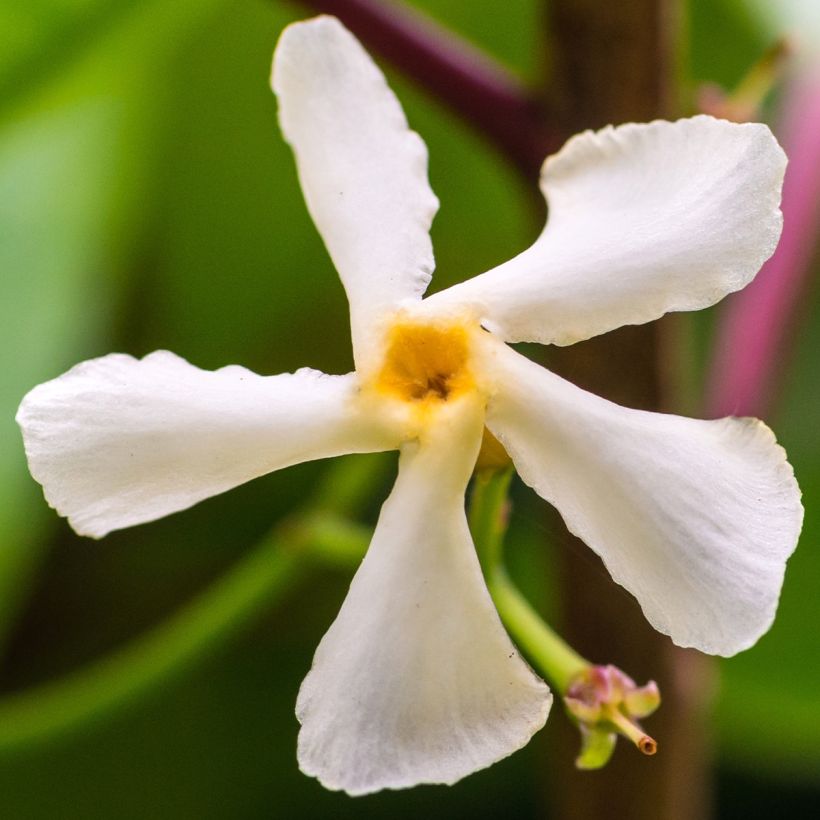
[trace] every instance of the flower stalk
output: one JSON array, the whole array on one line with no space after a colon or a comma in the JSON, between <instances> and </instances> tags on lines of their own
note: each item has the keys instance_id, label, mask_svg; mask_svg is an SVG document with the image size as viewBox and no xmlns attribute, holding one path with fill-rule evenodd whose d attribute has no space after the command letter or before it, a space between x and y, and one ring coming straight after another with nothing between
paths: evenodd
<instances>
[{"instance_id":1,"label":"flower stalk","mask_svg":"<svg viewBox=\"0 0 820 820\"><path fill-rule=\"evenodd\" d=\"M503 622L517 644L562 697L567 711L579 728L582 738L582 750L575 763L579 769L596 769L605 765L613 754L617 733L627 738L645 755L655 755L657 742L643 730L637 720L654 712L660 704L660 693L654 680L641 687L614 665L598 666L586 660L555 632L533 608L511 580L504 566L503 543L507 527L509 508L508 492L513 470L506 469L479 469L474 477L469 512L469 523L490 593Z\"/></svg>"},{"instance_id":2,"label":"flower stalk","mask_svg":"<svg viewBox=\"0 0 820 820\"><path fill-rule=\"evenodd\" d=\"M502 470L486 469L478 471L474 478L470 503L469 520L471 530L490 594L505 625L517 644L533 662L538 669L563 696L572 680L591 665L568 645L536 612L509 577L503 562L503 542L507 527L509 506L508 491L513 472L511 468Z\"/></svg>"}]
</instances>

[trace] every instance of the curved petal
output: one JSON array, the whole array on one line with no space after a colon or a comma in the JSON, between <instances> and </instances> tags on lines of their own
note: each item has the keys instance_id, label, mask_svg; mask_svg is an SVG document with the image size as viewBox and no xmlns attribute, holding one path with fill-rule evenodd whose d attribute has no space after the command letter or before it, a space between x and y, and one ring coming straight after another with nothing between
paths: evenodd
<instances>
[{"instance_id":1,"label":"curved petal","mask_svg":"<svg viewBox=\"0 0 820 820\"><path fill-rule=\"evenodd\" d=\"M82 363L56 379L33 388L23 400L17 415L33 477L43 485L46 499L81 534L99 538L113 530L161 518L256 477L291 464L346 453L383 450L395 447L399 440L362 415L355 376L329 376L308 370L264 378L236 365L211 372L199 369L172 353L160 350L140 360L118 353Z\"/></svg>"},{"instance_id":2,"label":"curved petal","mask_svg":"<svg viewBox=\"0 0 820 820\"><path fill-rule=\"evenodd\" d=\"M296 713L302 725L298 751L301 770L320 779L326 787L359 794L426 783L451 783L520 749L544 723L552 700L547 687L520 658L505 632L486 589L464 515L464 492L479 448L483 413L465 400L446 410L429 440L403 448L397 482L382 510L373 540L338 616L320 644L311 669L300 690Z\"/></svg>"},{"instance_id":3,"label":"curved petal","mask_svg":"<svg viewBox=\"0 0 820 820\"><path fill-rule=\"evenodd\" d=\"M623 408L583 391L500 344L486 360L499 391L488 406L488 427L507 449L524 481L559 510L569 529L601 555L614 580L636 596L649 622L680 645L728 656L754 644L773 622L787 559L797 544L803 512L793 472L770 430L760 420L731 418L705 421Z\"/></svg>"},{"instance_id":4,"label":"curved petal","mask_svg":"<svg viewBox=\"0 0 820 820\"><path fill-rule=\"evenodd\" d=\"M356 359L359 370L368 329L375 315L407 298L419 298L429 282L435 264L428 231L439 204L427 181L427 151L419 135L410 130L398 100L387 85L384 76L351 33L336 18L324 16L289 26L282 34L274 56L272 86L279 99L279 118L285 137L294 149L301 183L308 208L338 270L349 298Z\"/></svg>"},{"instance_id":5,"label":"curved petal","mask_svg":"<svg viewBox=\"0 0 820 820\"><path fill-rule=\"evenodd\" d=\"M704 308L748 284L775 248L783 225L779 205L786 157L766 125L735 124L702 115L672 123L629 124L577 135L543 165L541 187L549 205L549 220L543 233L531 247L507 263L430 298L466 303L484 318L484 325L509 341L531 341L568 345L624 325L645 323L669 312Z\"/></svg>"}]
</instances>

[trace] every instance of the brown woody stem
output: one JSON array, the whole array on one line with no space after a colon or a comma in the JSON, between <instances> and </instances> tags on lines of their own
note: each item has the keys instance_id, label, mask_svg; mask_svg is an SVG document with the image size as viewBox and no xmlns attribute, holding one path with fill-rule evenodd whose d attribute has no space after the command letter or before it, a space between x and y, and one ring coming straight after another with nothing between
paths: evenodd
<instances>
[{"instance_id":1,"label":"brown woody stem","mask_svg":"<svg viewBox=\"0 0 820 820\"><path fill-rule=\"evenodd\" d=\"M561 632L586 657L614 663L639 678L655 678L664 695L664 704L653 719L653 729L664 741L664 754L645 761L617 750L607 766L593 775L559 765L549 791L554 817L591 820L612 815L614 805L628 806L631 820L700 820L708 816L708 739L703 720L704 701L709 691L710 661L695 653L677 649L648 625L635 601L612 582L602 565L585 546L567 534L563 556L564 621ZM558 128L573 131L627 121L643 121L676 115L679 28L677 22L682 12L680 0L626 0L616 3L601 3L597 0L550 0L544 7L549 16L547 53L551 56L549 98L552 120ZM550 364L577 384L627 406L658 410L666 404L659 350L668 325L664 322L624 329L551 353ZM571 760L578 740L573 729L555 720L552 728L561 746L556 760Z\"/></svg>"}]
</instances>

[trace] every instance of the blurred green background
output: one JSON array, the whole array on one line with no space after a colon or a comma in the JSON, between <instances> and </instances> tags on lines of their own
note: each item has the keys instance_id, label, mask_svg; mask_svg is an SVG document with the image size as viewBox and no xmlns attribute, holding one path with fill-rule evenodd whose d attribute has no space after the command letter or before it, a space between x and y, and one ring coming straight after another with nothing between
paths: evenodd
<instances>
[{"instance_id":1,"label":"blurred green background","mask_svg":"<svg viewBox=\"0 0 820 820\"><path fill-rule=\"evenodd\" d=\"M265 374L310 366L338 374L352 367L345 296L302 202L290 153L280 136L268 80L272 49L284 24L307 15L296 5L271 1L6 0L0 7L0 667L2 698L69 676L144 635L229 571L318 481L328 465L310 464L273 474L166 520L111 535L101 542L78 538L47 506L26 468L13 412L25 391L83 359L117 350L139 356L164 347L207 369L238 362ZM294 698L319 639L338 609L351 575L348 569L316 568L230 640L176 675L95 719L23 742L14 738L15 713L0 700L0 816L11 818L202 818L449 817L548 817L549 727L521 753L448 789L427 787L355 800L327 792L296 770ZM722 664L716 723L719 817L812 816L820 802L820 595L820 554L813 548L820 517L820 447L816 419L820 382L820 313L807 303L774 425L802 484L808 512L801 547L790 563L777 623L756 648ZM475 135L393 72L387 71L412 123L429 145L431 182L443 204L433 229L437 260L436 289L509 258L536 235L527 189ZM698 0L689 4L689 80L733 84L774 38L773 27L731 0ZM535 76L541 8L535 0L479 0L427 0L418 4L528 77ZM510 553L523 578L549 579L549 533L541 503L518 487ZM392 477L393 458L386 458L383 483L363 512L372 523ZM527 591L543 609L551 609L548 584L535 581ZM714 312L696 326L707 335Z\"/></svg>"}]
</instances>

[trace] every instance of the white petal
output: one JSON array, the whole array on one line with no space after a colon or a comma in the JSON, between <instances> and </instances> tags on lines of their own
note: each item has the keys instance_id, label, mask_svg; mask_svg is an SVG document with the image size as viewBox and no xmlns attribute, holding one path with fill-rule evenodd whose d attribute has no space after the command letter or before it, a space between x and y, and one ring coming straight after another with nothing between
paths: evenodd
<instances>
[{"instance_id":1,"label":"white petal","mask_svg":"<svg viewBox=\"0 0 820 820\"><path fill-rule=\"evenodd\" d=\"M209 373L168 352L158 351L140 360L118 353L82 363L56 379L35 387L24 399L16 416L23 432L31 473L43 486L47 500L81 534L99 538L113 530L157 519L269 472L299 462L345 453L375 451L396 446L382 428L363 417L354 376L328 376L310 370L264 378L236 365Z\"/></svg>"},{"instance_id":2,"label":"white petal","mask_svg":"<svg viewBox=\"0 0 820 820\"><path fill-rule=\"evenodd\" d=\"M521 748L544 723L552 700L547 687L521 659L504 631L484 583L464 515L464 492L478 451L483 413L461 407L440 421L432 437L421 445L406 445L401 456L398 480L382 510L374 538L338 616L318 647L312 668L300 691L296 712L302 725L299 740L299 759L302 770L319 778L326 787L358 794L425 783L451 783Z\"/></svg>"},{"instance_id":3,"label":"white petal","mask_svg":"<svg viewBox=\"0 0 820 820\"><path fill-rule=\"evenodd\" d=\"M786 157L766 125L736 124L703 116L672 122L657 121L646 125L629 124L577 135L543 165L541 187L550 207L546 230L530 248L507 263L430 298L468 304L483 318L484 325L509 341L533 341L566 345L629 324L642 324L669 312L704 308L748 284L775 248L783 225L779 205Z\"/></svg>"},{"instance_id":4,"label":"white petal","mask_svg":"<svg viewBox=\"0 0 820 820\"><path fill-rule=\"evenodd\" d=\"M427 149L419 136L410 130L398 100L387 85L384 76L352 34L336 18L324 16L289 26L282 34L274 56L272 86L279 99L279 118L284 135L294 149L302 188L310 212L340 274L350 302L356 361L359 368L372 318L403 299L420 297L429 282L435 264L428 231L439 204L427 181Z\"/></svg>"},{"instance_id":5,"label":"white petal","mask_svg":"<svg viewBox=\"0 0 820 820\"><path fill-rule=\"evenodd\" d=\"M731 418L705 421L623 408L579 389L500 344L486 363L499 390L488 408L488 426L508 450L522 478L560 511L569 529L595 550L603 559L614 579L635 595L652 625L680 645L728 656L750 646L772 625L787 559L794 549L803 522L800 495L792 470L770 430L760 420Z\"/></svg>"}]
</instances>

